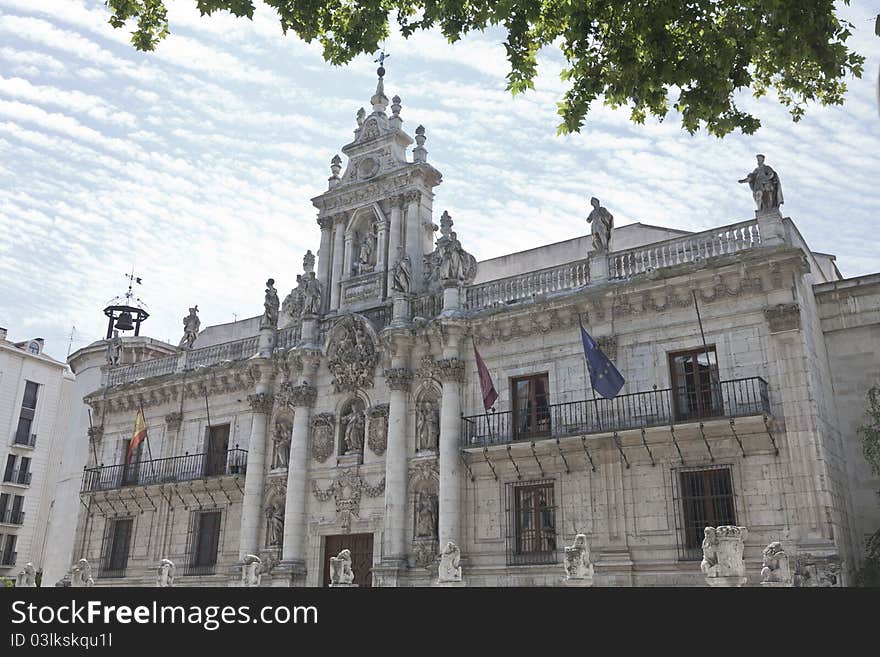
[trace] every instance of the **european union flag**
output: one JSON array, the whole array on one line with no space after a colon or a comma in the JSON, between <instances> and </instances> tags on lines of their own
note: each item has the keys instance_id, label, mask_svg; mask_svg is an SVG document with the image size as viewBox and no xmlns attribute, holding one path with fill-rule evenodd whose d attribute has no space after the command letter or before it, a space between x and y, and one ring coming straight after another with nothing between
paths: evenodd
<instances>
[{"instance_id":1,"label":"european union flag","mask_svg":"<svg viewBox=\"0 0 880 657\"><path fill-rule=\"evenodd\" d=\"M580 328L584 352L590 375L591 384L594 390L607 399L612 399L618 395L625 382L624 378L580 323Z\"/></svg>"}]
</instances>

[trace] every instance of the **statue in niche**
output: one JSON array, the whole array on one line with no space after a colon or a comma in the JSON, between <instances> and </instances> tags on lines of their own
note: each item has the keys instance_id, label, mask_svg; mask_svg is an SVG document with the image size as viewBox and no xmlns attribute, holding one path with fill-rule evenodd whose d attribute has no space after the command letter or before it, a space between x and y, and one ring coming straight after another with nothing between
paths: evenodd
<instances>
[{"instance_id":1,"label":"statue in niche","mask_svg":"<svg viewBox=\"0 0 880 657\"><path fill-rule=\"evenodd\" d=\"M305 301L305 281L302 275L296 275L297 284L286 297L282 304L281 310L285 325L298 318L302 313Z\"/></svg>"},{"instance_id":2,"label":"statue in niche","mask_svg":"<svg viewBox=\"0 0 880 657\"><path fill-rule=\"evenodd\" d=\"M113 338L109 341L107 349L107 360L109 365L114 366L120 364L123 343L118 330L113 330Z\"/></svg>"},{"instance_id":3,"label":"statue in niche","mask_svg":"<svg viewBox=\"0 0 880 657\"><path fill-rule=\"evenodd\" d=\"M174 583L174 579L176 572L176 567L172 560L165 558L161 560L161 561L157 571L157 587L173 587Z\"/></svg>"},{"instance_id":4,"label":"statue in niche","mask_svg":"<svg viewBox=\"0 0 880 657\"><path fill-rule=\"evenodd\" d=\"M392 280L391 287L393 291L407 294L411 291L412 283L412 267L410 258L405 252L403 246L398 246L398 259L392 270Z\"/></svg>"},{"instance_id":5,"label":"statue in niche","mask_svg":"<svg viewBox=\"0 0 880 657\"><path fill-rule=\"evenodd\" d=\"M184 334L179 344L179 349L191 349L196 340L200 325L200 320L197 315L198 311L198 305L189 308L189 314L183 318Z\"/></svg>"},{"instance_id":6,"label":"statue in niche","mask_svg":"<svg viewBox=\"0 0 880 657\"><path fill-rule=\"evenodd\" d=\"M592 239L594 252L599 253L603 253L609 251L613 225L613 215L605 208L600 205L600 200L593 196L590 201L593 209L587 217L587 221L591 226Z\"/></svg>"},{"instance_id":7,"label":"statue in niche","mask_svg":"<svg viewBox=\"0 0 880 657\"><path fill-rule=\"evenodd\" d=\"M275 425L275 429L273 437L273 444L274 448L271 468L284 468L288 467L289 457L289 453L291 442L291 425L285 421L278 421Z\"/></svg>"},{"instance_id":8,"label":"statue in niche","mask_svg":"<svg viewBox=\"0 0 880 657\"><path fill-rule=\"evenodd\" d=\"M259 587L261 582L262 572L262 561L257 555L249 554L245 556L242 566L242 574L241 578L242 586L247 587Z\"/></svg>"},{"instance_id":9,"label":"statue in niche","mask_svg":"<svg viewBox=\"0 0 880 657\"><path fill-rule=\"evenodd\" d=\"M430 401L423 401L418 404L416 423L417 427L418 450L433 450L437 449L439 437L439 428L438 409L435 403Z\"/></svg>"},{"instance_id":10,"label":"statue in niche","mask_svg":"<svg viewBox=\"0 0 880 657\"><path fill-rule=\"evenodd\" d=\"M302 315L316 315L320 313L321 303L321 284L317 279L313 271L310 271L305 274L304 283Z\"/></svg>"},{"instance_id":11,"label":"statue in niche","mask_svg":"<svg viewBox=\"0 0 880 657\"><path fill-rule=\"evenodd\" d=\"M343 417L342 420L345 424L344 439L345 454L362 452L363 448L365 421L365 416L362 410L353 405L349 414Z\"/></svg>"},{"instance_id":12,"label":"statue in niche","mask_svg":"<svg viewBox=\"0 0 880 657\"><path fill-rule=\"evenodd\" d=\"M415 534L416 538L437 538L437 508L438 500L435 494L425 492L421 492L417 494L416 507L416 513Z\"/></svg>"},{"instance_id":13,"label":"statue in niche","mask_svg":"<svg viewBox=\"0 0 880 657\"><path fill-rule=\"evenodd\" d=\"M261 319L260 328L277 328L278 321L279 301L277 292L274 286L274 279L271 278L267 280L265 293L264 306L264 313Z\"/></svg>"},{"instance_id":14,"label":"statue in niche","mask_svg":"<svg viewBox=\"0 0 880 657\"><path fill-rule=\"evenodd\" d=\"M372 225L366 232L359 246L358 261L356 265L356 273L361 274L370 272L374 270L373 256L376 246Z\"/></svg>"},{"instance_id":15,"label":"statue in niche","mask_svg":"<svg viewBox=\"0 0 880 657\"><path fill-rule=\"evenodd\" d=\"M267 527L266 542L268 547L274 547L282 545L283 540L284 520L284 509L282 501L276 497L265 510L267 522Z\"/></svg>"},{"instance_id":16,"label":"statue in niche","mask_svg":"<svg viewBox=\"0 0 880 657\"><path fill-rule=\"evenodd\" d=\"M784 204L780 181L777 173L768 165L764 164L765 156L759 153L756 157L758 166L744 178L737 181L741 183L748 183L753 195L756 205L758 213L770 210L778 210L779 206Z\"/></svg>"},{"instance_id":17,"label":"statue in niche","mask_svg":"<svg viewBox=\"0 0 880 657\"><path fill-rule=\"evenodd\" d=\"M349 585L353 583L354 577L352 566L351 550L344 549L335 557L330 557L330 581L331 585Z\"/></svg>"}]
</instances>

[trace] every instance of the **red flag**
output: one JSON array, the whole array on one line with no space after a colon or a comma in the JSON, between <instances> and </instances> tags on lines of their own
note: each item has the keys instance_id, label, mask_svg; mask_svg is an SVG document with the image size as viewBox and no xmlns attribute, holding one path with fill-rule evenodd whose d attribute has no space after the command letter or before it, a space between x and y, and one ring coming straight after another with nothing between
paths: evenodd
<instances>
[{"instance_id":1,"label":"red flag","mask_svg":"<svg viewBox=\"0 0 880 657\"><path fill-rule=\"evenodd\" d=\"M482 393L484 407L487 412L491 409L498 397L498 394L495 388L490 374L487 367L482 359L474 341L474 349L476 362Z\"/></svg>"},{"instance_id":2,"label":"red flag","mask_svg":"<svg viewBox=\"0 0 880 657\"><path fill-rule=\"evenodd\" d=\"M134 452L147 435L147 428L142 407L138 407L136 415L135 426L134 432L128 447L126 455L126 464L130 463L132 456Z\"/></svg>"}]
</instances>

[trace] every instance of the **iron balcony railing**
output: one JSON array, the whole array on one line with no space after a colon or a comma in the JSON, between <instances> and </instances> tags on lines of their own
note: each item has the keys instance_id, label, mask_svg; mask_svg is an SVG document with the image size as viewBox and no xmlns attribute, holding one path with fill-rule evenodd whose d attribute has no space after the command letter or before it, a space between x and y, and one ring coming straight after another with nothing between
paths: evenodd
<instances>
[{"instance_id":1,"label":"iron balcony railing","mask_svg":"<svg viewBox=\"0 0 880 657\"><path fill-rule=\"evenodd\" d=\"M3 482L8 483L29 486L31 483L32 477L32 473L22 468L4 472Z\"/></svg>"},{"instance_id":2,"label":"iron balcony railing","mask_svg":"<svg viewBox=\"0 0 880 657\"><path fill-rule=\"evenodd\" d=\"M0 565L5 566L11 566L15 565L17 557L17 551L11 551L3 554L0 558Z\"/></svg>"},{"instance_id":3,"label":"iron balcony railing","mask_svg":"<svg viewBox=\"0 0 880 657\"><path fill-rule=\"evenodd\" d=\"M130 464L119 464L85 469L81 492L94 492L129 487L171 483L246 473L247 451L237 448L215 454L206 453L135 462Z\"/></svg>"},{"instance_id":4,"label":"iron balcony railing","mask_svg":"<svg viewBox=\"0 0 880 657\"><path fill-rule=\"evenodd\" d=\"M98 574L98 578L124 578L126 573L126 567L108 567L99 569Z\"/></svg>"},{"instance_id":5,"label":"iron balcony railing","mask_svg":"<svg viewBox=\"0 0 880 657\"><path fill-rule=\"evenodd\" d=\"M16 525L23 525L25 513L22 511L17 511L9 509L0 514L0 523Z\"/></svg>"},{"instance_id":6,"label":"iron balcony railing","mask_svg":"<svg viewBox=\"0 0 880 657\"><path fill-rule=\"evenodd\" d=\"M213 575L216 570L216 563L210 564L190 564L185 567L183 574L186 576L204 576Z\"/></svg>"},{"instance_id":7,"label":"iron balcony railing","mask_svg":"<svg viewBox=\"0 0 880 657\"><path fill-rule=\"evenodd\" d=\"M13 440L13 446L34 448L37 440L37 434L21 433L17 432Z\"/></svg>"},{"instance_id":8,"label":"iron balcony railing","mask_svg":"<svg viewBox=\"0 0 880 657\"><path fill-rule=\"evenodd\" d=\"M761 376L715 382L704 386L671 388L621 395L611 400L601 398L553 404L536 407L462 417L462 448L470 448L569 436L594 434L699 421L719 417L735 417L770 413L770 408L767 382Z\"/></svg>"}]
</instances>

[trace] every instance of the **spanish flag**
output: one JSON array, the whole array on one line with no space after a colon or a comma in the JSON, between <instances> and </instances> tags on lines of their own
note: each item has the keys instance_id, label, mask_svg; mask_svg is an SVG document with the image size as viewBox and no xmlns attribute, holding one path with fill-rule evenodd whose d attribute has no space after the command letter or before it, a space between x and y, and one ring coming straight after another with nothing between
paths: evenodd
<instances>
[{"instance_id":1,"label":"spanish flag","mask_svg":"<svg viewBox=\"0 0 880 657\"><path fill-rule=\"evenodd\" d=\"M136 415L134 432L129 445L126 456L126 464L130 463L133 454L140 444L147 436L147 427L142 407L138 407Z\"/></svg>"}]
</instances>

